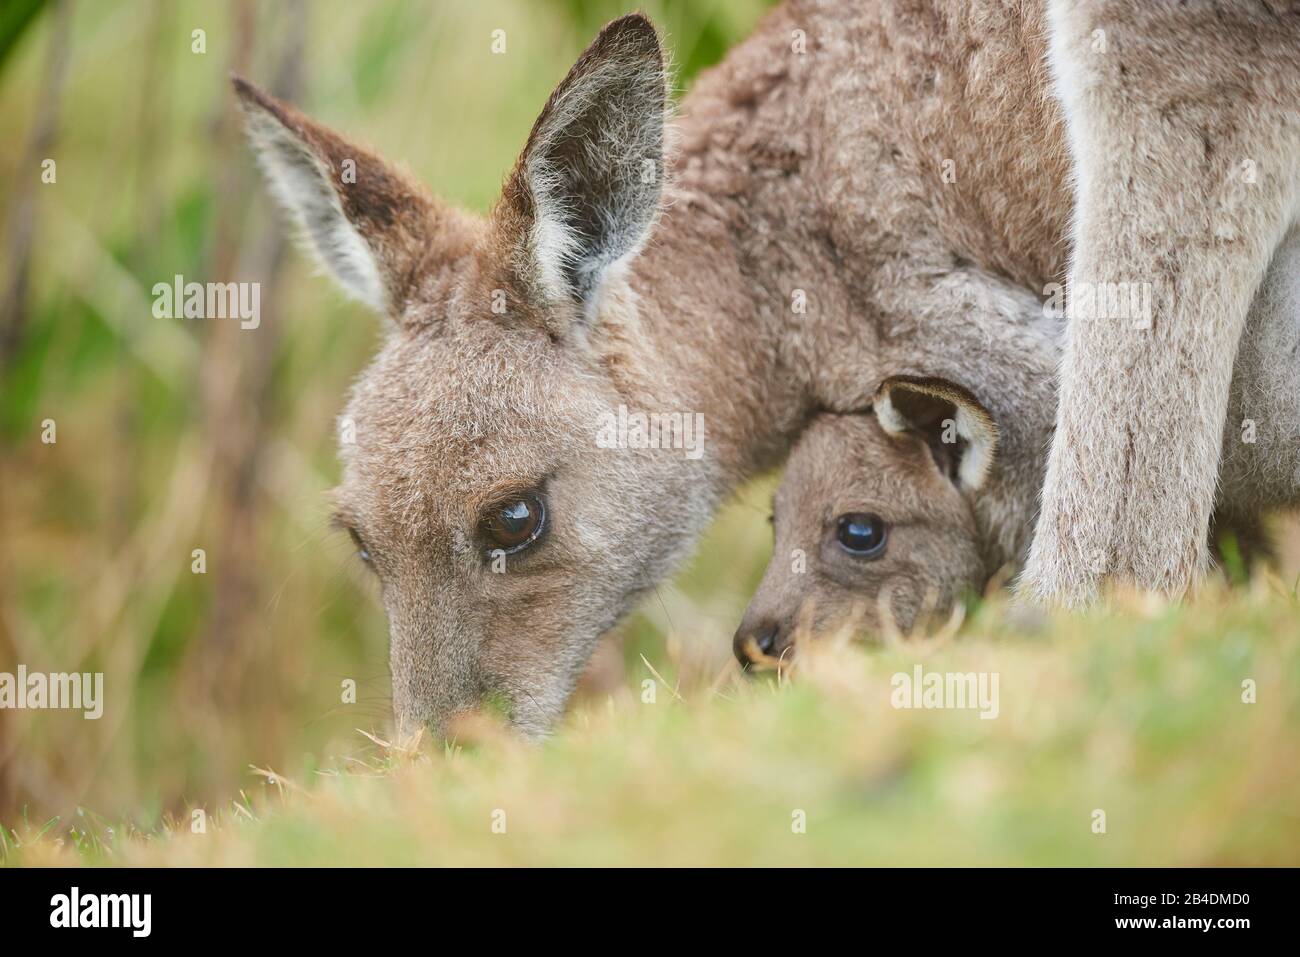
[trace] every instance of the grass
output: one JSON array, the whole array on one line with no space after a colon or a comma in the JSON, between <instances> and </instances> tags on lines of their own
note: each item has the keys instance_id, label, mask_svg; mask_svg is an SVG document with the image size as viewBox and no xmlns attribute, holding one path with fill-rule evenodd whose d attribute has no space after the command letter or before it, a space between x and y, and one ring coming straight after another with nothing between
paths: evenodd
<instances>
[{"instance_id":1,"label":"grass","mask_svg":"<svg viewBox=\"0 0 1300 957\"><path fill-rule=\"evenodd\" d=\"M524 745L486 718L466 728L456 746L403 753L372 743L369 755L291 782L269 769L254 770L236 798L209 808L206 833L192 833L189 817L144 831L125 821L112 829L91 814L68 822L27 822L8 828L1 853L7 864L301 865L856 864L885 865L1296 865L1300 854L1300 603L1283 582L1265 577L1240 590L1215 585L1184 607L1127 598L1094 613L1032 621L996 600L978 607L958 638L935 636L877 649L832 640L809 647L792 676L724 680L675 694L650 672L676 683L668 664L650 662L602 701L586 702L543 746ZM998 672L1001 713L990 721L969 710L901 710L891 706L891 677L920 663L926 672ZM1254 681L1255 703L1242 700L1245 681ZM1105 812L1105 833L1095 832L1096 811Z\"/></svg>"}]
</instances>

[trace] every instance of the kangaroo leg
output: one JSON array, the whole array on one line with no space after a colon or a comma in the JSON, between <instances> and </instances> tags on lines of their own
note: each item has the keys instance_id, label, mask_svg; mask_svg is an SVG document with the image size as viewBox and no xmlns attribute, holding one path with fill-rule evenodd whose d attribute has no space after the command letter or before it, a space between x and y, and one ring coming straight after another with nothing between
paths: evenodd
<instances>
[{"instance_id":1,"label":"kangaroo leg","mask_svg":"<svg viewBox=\"0 0 1300 957\"><path fill-rule=\"evenodd\" d=\"M1235 517L1267 509L1300 507L1300 227L1293 226L1274 255L1250 309L1235 363L1219 476L1218 509Z\"/></svg>"},{"instance_id":2,"label":"kangaroo leg","mask_svg":"<svg viewBox=\"0 0 1300 957\"><path fill-rule=\"evenodd\" d=\"M1296 212L1300 101L1300 15L1263 3L1094 0L1052 0L1049 10L1052 60L1077 175L1074 247L1067 291L1070 314L1062 363L1057 421L1035 534L1021 588L1032 596L1069 603L1088 601L1106 577L1177 595L1189 587L1207 564L1207 542L1234 356L1251 300L1277 244Z\"/></svg>"}]
</instances>

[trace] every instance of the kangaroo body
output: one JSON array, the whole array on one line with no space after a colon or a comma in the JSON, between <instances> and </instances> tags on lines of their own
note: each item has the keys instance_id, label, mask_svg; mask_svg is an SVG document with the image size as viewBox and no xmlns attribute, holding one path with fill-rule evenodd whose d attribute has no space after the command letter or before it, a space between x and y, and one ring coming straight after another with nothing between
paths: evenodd
<instances>
[{"instance_id":1,"label":"kangaroo body","mask_svg":"<svg viewBox=\"0 0 1300 957\"><path fill-rule=\"evenodd\" d=\"M276 193L303 226L310 246L347 289L393 319L384 347L357 383L347 410L357 440L344 446L337 519L359 540L379 576L389 617L395 710L400 728L439 727L489 694L503 695L520 730L542 734L555 720L597 640L685 555L721 500L745 478L778 464L816 411L862 409L884 377L912 373L958 380L969 367L986 369L1008 468L1051 438L1051 418L1014 417L1053 375L1061 324L1025 307L1025 292L1066 278L1072 205L1066 120L1051 94L1048 11L1038 4L794 0L777 9L719 67L702 74L667 134L659 41L644 17L624 17L603 31L548 100L491 215L482 218L448 208L371 154L245 84L239 86L252 136ZM602 448L594 441L601 421L620 408L703 414L709 443L698 459L664 448ZM983 499L992 511L1020 507L989 488ZM347 159L356 165L353 183L338 175Z\"/></svg>"},{"instance_id":2,"label":"kangaroo body","mask_svg":"<svg viewBox=\"0 0 1300 957\"><path fill-rule=\"evenodd\" d=\"M923 612L942 612L964 594L979 594L1002 568L1024 562L1038 506L1049 442L1006 452L997 440L1003 429L982 399L990 387L976 366L959 385L935 380L927 393L905 380L887 380L872 411L854 415L821 414L809 424L794 447L774 501L774 555L735 635L734 648L741 663L764 664L788 656L798 637L846 627L876 634L891 627L907 632ZM1214 533L1232 532L1243 551L1266 550L1260 519L1267 510L1300 506L1300 232L1291 231L1279 249L1252 304L1234 370L1222 454L1223 472L1216 500ZM1027 406L1012 413L1019 419L1050 427L1057 399L1056 381L1046 377ZM841 528L847 516L870 516L882 541L878 548L855 552L841 540ZM1001 364L1019 363L1019 348L1011 347ZM961 466L978 454L984 459L974 471ZM1051 360L1061 351L1059 341L1044 358ZM1014 341L1015 323L1007 329L1006 342ZM981 448L978 422L987 423ZM960 428L964 422L977 423L969 432Z\"/></svg>"},{"instance_id":3,"label":"kangaroo body","mask_svg":"<svg viewBox=\"0 0 1300 957\"><path fill-rule=\"evenodd\" d=\"M1033 544L1021 586L1026 594L1069 603L1091 601L1104 581L1117 580L1178 595L1194 583L1207 561L1206 532L1215 498L1234 362L1250 304L1281 242L1300 216L1300 10L1291 2L1132 3L1124 0L1053 0L1049 6L1052 40L1049 56L1069 132L1077 202L1071 237L1070 289L1083 294L1116 283L1144 283L1153 290L1153 312L1142 325L1074 316L1068 325L1060 377L1060 403Z\"/></svg>"}]
</instances>

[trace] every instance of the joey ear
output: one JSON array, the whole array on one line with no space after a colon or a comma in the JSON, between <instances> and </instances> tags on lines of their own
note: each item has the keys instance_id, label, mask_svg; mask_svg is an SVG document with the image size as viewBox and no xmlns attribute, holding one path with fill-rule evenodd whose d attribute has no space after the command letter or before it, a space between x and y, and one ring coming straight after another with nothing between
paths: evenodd
<instances>
[{"instance_id":1,"label":"joey ear","mask_svg":"<svg viewBox=\"0 0 1300 957\"><path fill-rule=\"evenodd\" d=\"M871 406L882 428L890 434L912 433L920 436L927 442L938 466L964 491L974 491L984 485L996 456L999 437L997 425L988 410L968 389L946 379L904 375L886 378L877 390Z\"/></svg>"},{"instance_id":2,"label":"joey ear","mask_svg":"<svg viewBox=\"0 0 1300 957\"><path fill-rule=\"evenodd\" d=\"M493 219L497 232L511 248L515 269L542 303L568 305L566 321L591 322L600 284L610 270L640 250L660 209L663 176L666 96L666 78L659 41L651 21L636 13L611 22L599 34L548 99L505 186Z\"/></svg>"},{"instance_id":3,"label":"joey ear","mask_svg":"<svg viewBox=\"0 0 1300 957\"><path fill-rule=\"evenodd\" d=\"M398 315L436 238L450 243L459 225L449 211L441 211L425 190L371 152L353 144L238 76L231 78L242 107L246 129L272 191L300 227L316 258L349 294L378 311Z\"/></svg>"}]
</instances>

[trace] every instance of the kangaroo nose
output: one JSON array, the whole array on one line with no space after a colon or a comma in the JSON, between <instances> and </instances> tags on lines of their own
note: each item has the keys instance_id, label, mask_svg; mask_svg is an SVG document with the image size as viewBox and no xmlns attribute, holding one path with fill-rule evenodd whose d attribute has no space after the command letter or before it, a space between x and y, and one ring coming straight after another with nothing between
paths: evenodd
<instances>
[{"instance_id":1,"label":"kangaroo nose","mask_svg":"<svg viewBox=\"0 0 1300 957\"><path fill-rule=\"evenodd\" d=\"M766 618L752 625L742 624L735 634L733 642L733 653L742 666L759 663L765 658L779 658L790 643L780 623Z\"/></svg>"}]
</instances>

